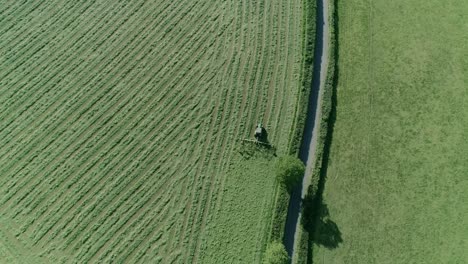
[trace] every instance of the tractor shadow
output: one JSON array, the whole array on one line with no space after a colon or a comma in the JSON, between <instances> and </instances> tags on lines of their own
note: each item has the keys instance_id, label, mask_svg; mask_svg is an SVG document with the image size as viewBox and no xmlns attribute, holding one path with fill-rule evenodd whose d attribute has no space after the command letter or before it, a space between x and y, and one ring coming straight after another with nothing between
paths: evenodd
<instances>
[{"instance_id":1,"label":"tractor shadow","mask_svg":"<svg viewBox=\"0 0 468 264\"><path fill-rule=\"evenodd\" d=\"M271 144L268 139L268 131L262 127L261 129L261 133L255 135L252 139L246 139L242 140L238 151L244 159L249 159L257 155L261 155L271 157L277 157L276 151L276 147Z\"/></svg>"},{"instance_id":2,"label":"tractor shadow","mask_svg":"<svg viewBox=\"0 0 468 264\"><path fill-rule=\"evenodd\" d=\"M268 139L268 133L265 127L261 126L261 124L258 125L262 127L257 127L254 132L254 138L259 142L265 145L266 146L270 146L270 143Z\"/></svg>"}]
</instances>

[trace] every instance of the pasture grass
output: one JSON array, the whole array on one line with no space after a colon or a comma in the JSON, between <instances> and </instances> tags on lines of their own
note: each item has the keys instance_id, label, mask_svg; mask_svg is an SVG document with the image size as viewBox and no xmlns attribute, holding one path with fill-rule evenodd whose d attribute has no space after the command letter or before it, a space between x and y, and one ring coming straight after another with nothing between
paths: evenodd
<instances>
[{"instance_id":1,"label":"pasture grass","mask_svg":"<svg viewBox=\"0 0 468 264\"><path fill-rule=\"evenodd\" d=\"M338 75L336 115L323 195L321 215L317 220L311 261L317 263L464 263L468 259L466 238L468 234L468 181L466 175L468 168L468 125L467 106L468 60L466 28L468 24L466 1L385 1L381 0L363 1L338 1Z\"/></svg>"}]
</instances>

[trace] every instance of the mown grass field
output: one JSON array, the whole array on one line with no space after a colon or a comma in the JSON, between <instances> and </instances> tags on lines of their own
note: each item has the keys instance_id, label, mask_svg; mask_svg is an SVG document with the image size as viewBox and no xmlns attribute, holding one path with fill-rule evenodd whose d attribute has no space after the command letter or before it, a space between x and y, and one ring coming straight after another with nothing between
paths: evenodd
<instances>
[{"instance_id":1,"label":"mown grass field","mask_svg":"<svg viewBox=\"0 0 468 264\"><path fill-rule=\"evenodd\" d=\"M1 1L0 9L0 263L102 263L258 263L269 236L277 187L273 173L274 158L271 153L239 154L243 149L240 139L251 137L257 121L262 121L268 130L268 139L277 149L278 156L287 153L300 95L303 44L302 1L224 1L204 0L112 1L108 0L78 1Z\"/></svg>"},{"instance_id":2,"label":"mown grass field","mask_svg":"<svg viewBox=\"0 0 468 264\"><path fill-rule=\"evenodd\" d=\"M465 46L468 41L468 2L460 0L440 1L408 1L360 0L350 1L338 0L338 77L336 114L323 199L323 216L318 223L313 250L313 263L468 263L468 209L468 111L468 51Z\"/></svg>"}]
</instances>

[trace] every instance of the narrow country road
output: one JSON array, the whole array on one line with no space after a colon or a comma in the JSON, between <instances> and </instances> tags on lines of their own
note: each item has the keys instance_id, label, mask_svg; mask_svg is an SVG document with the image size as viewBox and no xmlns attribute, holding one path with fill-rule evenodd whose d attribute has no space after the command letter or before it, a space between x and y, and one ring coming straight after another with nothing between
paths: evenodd
<instances>
[{"instance_id":1,"label":"narrow country road","mask_svg":"<svg viewBox=\"0 0 468 264\"><path fill-rule=\"evenodd\" d=\"M315 163L315 158L318 132L316 133L320 123L321 109L321 100L323 88L325 84L328 65L329 41L329 23L328 18L329 10L328 0L317 0L317 9L316 38L314 57L314 63L312 84L307 113L306 123L299 155L300 159L306 164L306 169L302 185L292 191L285 228L284 243L289 256L291 257L293 263L295 263L294 249L297 247L297 239L296 234L300 227L301 207L302 198L306 195L308 187L310 184L313 167Z\"/></svg>"}]
</instances>

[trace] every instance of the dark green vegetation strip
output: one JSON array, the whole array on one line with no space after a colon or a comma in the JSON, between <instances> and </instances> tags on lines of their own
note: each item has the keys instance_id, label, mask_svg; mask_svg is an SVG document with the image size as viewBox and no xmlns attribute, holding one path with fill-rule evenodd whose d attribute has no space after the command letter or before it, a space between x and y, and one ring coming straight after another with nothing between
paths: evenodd
<instances>
[{"instance_id":1,"label":"dark green vegetation strip","mask_svg":"<svg viewBox=\"0 0 468 264\"><path fill-rule=\"evenodd\" d=\"M303 134L308 106L309 95L311 90L313 67L313 62L316 31L316 0L303 0L303 15L302 19L303 23L303 31L302 35L303 43L303 52L302 63L303 67L299 81L299 98L295 113L295 123L289 137L289 153L293 155L298 155ZM276 204L272 224L270 241L277 240L283 241L284 230L290 196L287 190L282 185L278 185L276 193Z\"/></svg>"},{"instance_id":2,"label":"dark green vegetation strip","mask_svg":"<svg viewBox=\"0 0 468 264\"><path fill-rule=\"evenodd\" d=\"M309 99L309 95L311 90L313 69L315 40L316 34L316 23L317 5L316 0L303 0L304 9L303 18L303 48L304 52L303 57L303 69L301 75L299 89L300 89L299 96L299 101L296 109L294 130L291 131L289 149L290 154L298 155L300 147L306 120Z\"/></svg>"},{"instance_id":3,"label":"dark green vegetation strip","mask_svg":"<svg viewBox=\"0 0 468 264\"><path fill-rule=\"evenodd\" d=\"M318 130L319 134L317 142L315 166L312 173L311 182L306 196L303 202L303 210L301 222L300 242L296 252L297 256L296 263L310 263L312 258L312 246L316 239L315 235L317 224L320 218L321 212L324 208L321 202L321 196L324 188L329 151L331 143L336 112L336 89L338 78L338 66L337 62L338 56L338 28L337 5L336 0L329 2L329 10L330 14L323 14L328 17L330 22L329 49L329 62L327 72L327 79L322 91L321 114L320 126Z\"/></svg>"},{"instance_id":4,"label":"dark green vegetation strip","mask_svg":"<svg viewBox=\"0 0 468 264\"><path fill-rule=\"evenodd\" d=\"M285 187L279 184L278 183L276 198L276 204L272 222L271 235L270 241L277 240L281 241L284 234L284 230L287 213L290 196Z\"/></svg>"}]
</instances>

